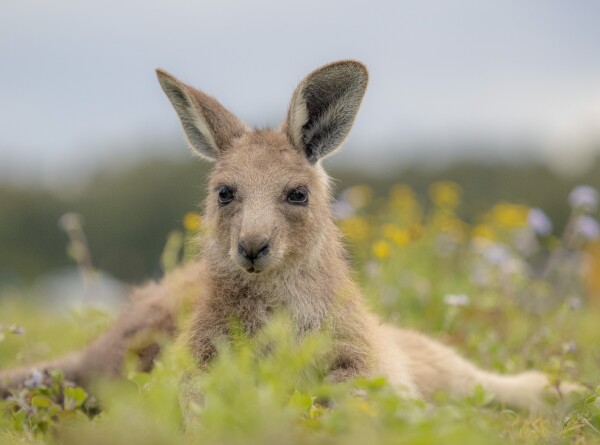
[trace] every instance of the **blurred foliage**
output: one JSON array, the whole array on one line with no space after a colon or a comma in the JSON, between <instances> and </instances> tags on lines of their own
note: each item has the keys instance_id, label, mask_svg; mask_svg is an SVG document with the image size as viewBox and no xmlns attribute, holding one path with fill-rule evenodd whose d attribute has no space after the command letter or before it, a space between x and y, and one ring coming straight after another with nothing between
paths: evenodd
<instances>
[{"instance_id":1,"label":"blurred foliage","mask_svg":"<svg viewBox=\"0 0 600 445\"><path fill-rule=\"evenodd\" d=\"M99 173L78 191L69 190L67 196L40 190L0 186L0 208L2 212L0 223L0 280L16 282L28 281L45 272L71 264L65 248L67 237L58 227L60 217L67 212L77 212L82 216L84 229L94 261L94 266L127 281L139 281L160 275L159 257L169 232L175 227L180 226L182 217L187 211L195 210L203 195L207 166L199 162L177 163L162 160L146 161L130 169L122 171Z\"/></svg>"},{"instance_id":2,"label":"blurred foliage","mask_svg":"<svg viewBox=\"0 0 600 445\"><path fill-rule=\"evenodd\" d=\"M92 417L99 412L95 399L87 394L85 390L66 380L60 371L55 370L45 373L34 369L30 378L25 382L25 386L14 393L7 401L4 408L10 413L13 422L12 429L16 431L32 435L48 432L50 428L60 421L66 421L81 415Z\"/></svg>"},{"instance_id":3,"label":"blurred foliage","mask_svg":"<svg viewBox=\"0 0 600 445\"><path fill-rule=\"evenodd\" d=\"M481 366L503 372L516 372L531 368L543 369L554 383L564 380L583 382L590 390L580 398L565 398L551 402L545 414L530 414L495 405L492 397L480 388L462 400L439 393L431 403L399 399L382 378L360 379L340 385L329 385L322 379L329 345L324 335L312 335L299 342L292 333L284 313L254 338L239 337L220 347L219 354L206 373L197 376L184 347L171 344L150 375L129 371L122 381L101 382L93 391L100 411L87 394L56 377L32 373L31 384L0 405L0 443L122 444L221 443L335 444L394 443L418 444L443 442L448 444L513 443L544 444L588 444L600 442L599 336L597 326L600 313L600 288L596 279L600 274L600 247L597 221L598 193L586 186L564 193L565 216L562 230L549 230L552 221L541 209L505 200L493 203L468 219L461 214L469 192L458 183L446 180L430 183L420 192L404 184L393 185L385 196L369 185L359 184L342 189L334 205L336 217L350 247L356 273L371 307L389 322L418 329L451 344ZM104 314L88 311L71 313L68 319L57 318L42 307L29 305L18 290L0 303L0 366L11 366L50 356L86 341L109 322ZM186 241L204 227L197 213L182 212L160 255L165 270L195 255ZM205 398L204 407L196 403L198 392Z\"/></svg>"},{"instance_id":4,"label":"blurred foliage","mask_svg":"<svg viewBox=\"0 0 600 445\"><path fill-rule=\"evenodd\" d=\"M0 184L0 280L0 284L29 282L41 274L71 263L65 249L66 235L58 229L58 220L65 212L77 212L83 216L83 226L96 267L128 282L139 282L162 274L160 255L171 230L181 226L183 217L187 212L196 211L204 195L208 164L190 159L186 163L154 159L116 171L101 171L88 182L77 188L72 187L62 193ZM581 182L600 188L600 159L583 174L570 178L561 177L544 166L533 163L514 164L473 162L463 162L436 169L417 164L400 167L396 173L372 174L335 167L329 169L338 190L360 183L369 184L375 197L385 196L396 183L401 182L410 186L418 198L424 201L430 194L429 185L435 181L448 180L460 185L463 195L459 211L464 220L472 221L494 203L500 201L523 203L544 209L559 230L565 225L569 210L565 202L569 190Z\"/></svg>"}]
</instances>

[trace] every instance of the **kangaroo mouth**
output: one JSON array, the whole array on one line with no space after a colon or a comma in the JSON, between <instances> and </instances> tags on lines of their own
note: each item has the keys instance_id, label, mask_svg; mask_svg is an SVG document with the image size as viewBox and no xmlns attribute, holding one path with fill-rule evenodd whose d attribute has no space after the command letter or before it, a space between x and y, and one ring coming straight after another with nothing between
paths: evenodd
<instances>
[{"instance_id":1,"label":"kangaroo mouth","mask_svg":"<svg viewBox=\"0 0 600 445\"><path fill-rule=\"evenodd\" d=\"M248 258L244 258L238 255L236 255L235 261L240 268L249 274L257 274L262 272L269 268L269 261L265 258L259 258L253 261L249 260Z\"/></svg>"}]
</instances>

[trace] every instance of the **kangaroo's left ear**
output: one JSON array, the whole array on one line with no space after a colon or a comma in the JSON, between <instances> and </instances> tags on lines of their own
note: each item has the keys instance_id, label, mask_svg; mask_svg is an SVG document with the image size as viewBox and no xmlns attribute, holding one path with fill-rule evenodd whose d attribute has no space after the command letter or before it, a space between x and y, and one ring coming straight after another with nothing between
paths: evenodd
<instances>
[{"instance_id":1,"label":"kangaroo's left ear","mask_svg":"<svg viewBox=\"0 0 600 445\"><path fill-rule=\"evenodd\" d=\"M188 143L191 149L204 158L213 161L219 158L230 146L233 140L242 136L248 129L246 125L216 100L202 92L180 81L164 70L158 69L157 74L161 86L177 112Z\"/></svg>"},{"instance_id":2,"label":"kangaroo's left ear","mask_svg":"<svg viewBox=\"0 0 600 445\"><path fill-rule=\"evenodd\" d=\"M354 121L366 89L368 81L368 73L366 67L360 62L350 60L334 62L324 66L309 74L298 86L293 94L287 117L283 124L283 128L293 146L304 152L311 163L315 163L319 160L333 153L342 143L349 133Z\"/></svg>"}]
</instances>

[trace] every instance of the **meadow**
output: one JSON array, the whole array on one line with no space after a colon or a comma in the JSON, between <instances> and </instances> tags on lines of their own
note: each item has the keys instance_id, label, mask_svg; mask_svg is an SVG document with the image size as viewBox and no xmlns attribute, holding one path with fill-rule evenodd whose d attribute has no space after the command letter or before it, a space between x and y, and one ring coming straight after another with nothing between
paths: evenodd
<instances>
[{"instance_id":1,"label":"meadow","mask_svg":"<svg viewBox=\"0 0 600 445\"><path fill-rule=\"evenodd\" d=\"M465 222L463 190L455 182L441 181L430 185L427 199L418 199L411 187L399 183L380 197L367 185L356 185L341 191L333 210L348 243L355 274L372 308L388 321L424 332L452 346L483 367L507 373L536 368L545 371L554 383L566 380L580 382L588 389L583 394L549 400L547 412L527 413L494 403L493 396L478 388L467 398L457 400L440 393L431 401L402 400L380 378L358 380L339 385L325 384L320 365L329 345L325 336L311 336L298 345L288 331L284 314L253 339L241 338L221 346L219 357L206 373L192 379L205 393L205 407L192 411L193 422L186 429L179 405L179 388L182 372L191 366L182 345L165 342L165 351L149 374L136 371L131 365L122 380L101 382L85 390L65 381L58 372L48 376L33 372L25 387L0 404L0 444L88 444L257 443L298 444L430 443L465 444L474 443L583 444L600 442L600 227L596 219L599 193L591 187L579 186L569 196L570 216L560 233L543 210L509 202L499 202ZM47 309L21 287L6 290L0 300L0 367L12 366L54 356L84 344L108 326L114 315L83 305L64 316ZM161 258L165 272L196 254L195 234L203 229L201 215L191 211L182 217L182 226L171 232ZM81 248L75 235L69 247L75 261L81 262ZM271 354L262 354L267 343Z\"/></svg>"}]
</instances>

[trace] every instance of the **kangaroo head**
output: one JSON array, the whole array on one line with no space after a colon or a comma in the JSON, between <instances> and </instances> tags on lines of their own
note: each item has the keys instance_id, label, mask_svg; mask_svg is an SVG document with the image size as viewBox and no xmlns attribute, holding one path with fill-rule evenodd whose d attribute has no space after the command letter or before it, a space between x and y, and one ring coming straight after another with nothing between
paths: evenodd
<instances>
[{"instance_id":1,"label":"kangaroo head","mask_svg":"<svg viewBox=\"0 0 600 445\"><path fill-rule=\"evenodd\" d=\"M287 116L277 130L252 130L213 98L183 83L164 71L156 70L160 83L179 116L188 144L198 155L215 163L210 176L208 193L205 205L205 215L211 231L210 243L221 259L251 274L276 269L291 259L305 257L318 246L322 246L325 237L331 236L330 200L328 180L320 164L321 160L338 149L350 131L367 85L368 74L365 66L355 61L340 61L321 67L307 76L294 91Z\"/></svg>"}]
</instances>

